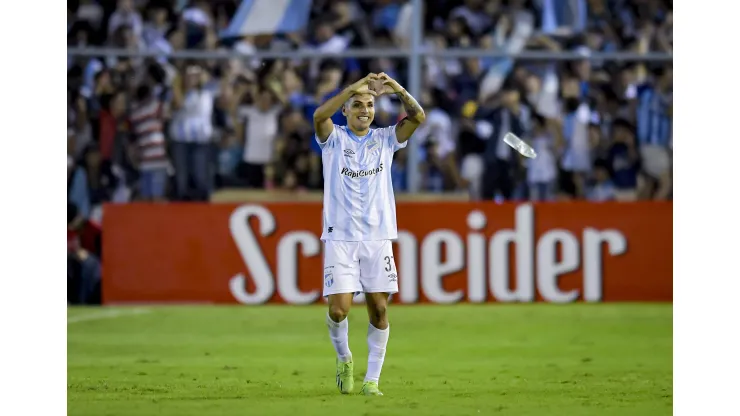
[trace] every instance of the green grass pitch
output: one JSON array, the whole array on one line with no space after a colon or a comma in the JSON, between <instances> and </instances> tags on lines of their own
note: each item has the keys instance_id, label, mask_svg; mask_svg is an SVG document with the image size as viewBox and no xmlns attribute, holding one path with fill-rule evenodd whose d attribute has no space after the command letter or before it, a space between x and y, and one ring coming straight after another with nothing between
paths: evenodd
<instances>
[{"instance_id":1,"label":"green grass pitch","mask_svg":"<svg viewBox=\"0 0 740 416\"><path fill-rule=\"evenodd\" d=\"M523 304L519 305L472 305L412 306L390 305L391 334L380 385L386 396L367 398L357 394L341 395L335 385L334 353L324 324L325 306L269 306L251 307L191 306L145 307L139 314L125 308L68 308L68 415L145 415L168 416L288 415L293 416L326 415L569 415L672 415L672 304ZM355 359L356 392L366 369L366 342L367 320L364 306L357 305L350 314L350 345Z\"/></svg>"}]
</instances>

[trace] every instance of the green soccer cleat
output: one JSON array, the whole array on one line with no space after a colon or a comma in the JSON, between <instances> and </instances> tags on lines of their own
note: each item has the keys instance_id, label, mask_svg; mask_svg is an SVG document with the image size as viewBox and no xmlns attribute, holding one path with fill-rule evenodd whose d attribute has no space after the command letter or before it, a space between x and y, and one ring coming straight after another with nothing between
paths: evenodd
<instances>
[{"instance_id":1,"label":"green soccer cleat","mask_svg":"<svg viewBox=\"0 0 740 416\"><path fill-rule=\"evenodd\" d=\"M353 371L353 361L346 362L342 362L337 358L336 365L336 380L337 386L342 394L348 394L352 392L354 386Z\"/></svg>"},{"instance_id":2,"label":"green soccer cleat","mask_svg":"<svg viewBox=\"0 0 740 416\"><path fill-rule=\"evenodd\" d=\"M361 390L361 394L368 396L382 396L383 394L379 389L378 383L373 381L368 381L363 384L363 386Z\"/></svg>"}]
</instances>

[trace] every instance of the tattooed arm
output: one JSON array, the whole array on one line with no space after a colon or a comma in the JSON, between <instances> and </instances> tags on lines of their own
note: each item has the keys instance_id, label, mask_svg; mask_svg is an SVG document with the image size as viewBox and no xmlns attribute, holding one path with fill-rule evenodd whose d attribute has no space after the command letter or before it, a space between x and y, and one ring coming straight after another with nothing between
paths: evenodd
<instances>
[{"instance_id":1,"label":"tattooed arm","mask_svg":"<svg viewBox=\"0 0 740 416\"><path fill-rule=\"evenodd\" d=\"M394 80L382 72L379 76L384 85L384 89L383 93L396 93L403 104L406 115L402 120L398 122L395 128L396 136L400 143L407 141L418 127L425 121L425 115L424 111L416 100L402 87Z\"/></svg>"}]
</instances>

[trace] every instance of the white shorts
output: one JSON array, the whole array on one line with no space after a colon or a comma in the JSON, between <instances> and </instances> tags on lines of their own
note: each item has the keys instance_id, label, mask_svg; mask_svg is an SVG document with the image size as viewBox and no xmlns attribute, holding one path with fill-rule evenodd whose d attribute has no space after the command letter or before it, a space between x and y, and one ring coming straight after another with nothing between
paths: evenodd
<instances>
[{"instance_id":1,"label":"white shorts","mask_svg":"<svg viewBox=\"0 0 740 416\"><path fill-rule=\"evenodd\" d=\"M362 292L367 293L388 293L393 294L398 292L398 277L392 249L392 244L391 240L367 241L362 242L354 241L331 241L325 241L324 249L323 292L324 297L334 294L347 293L358 294Z\"/></svg>"}]
</instances>

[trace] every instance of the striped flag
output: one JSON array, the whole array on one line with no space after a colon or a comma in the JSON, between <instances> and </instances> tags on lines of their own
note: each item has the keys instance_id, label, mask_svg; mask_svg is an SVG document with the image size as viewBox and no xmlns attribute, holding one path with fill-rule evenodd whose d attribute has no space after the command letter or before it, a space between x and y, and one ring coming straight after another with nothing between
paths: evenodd
<instances>
[{"instance_id":1,"label":"striped flag","mask_svg":"<svg viewBox=\"0 0 740 416\"><path fill-rule=\"evenodd\" d=\"M242 0L242 1L229 25L222 33L221 37L237 37L249 35L284 33L294 32L303 29L307 24L313 0Z\"/></svg>"}]
</instances>

